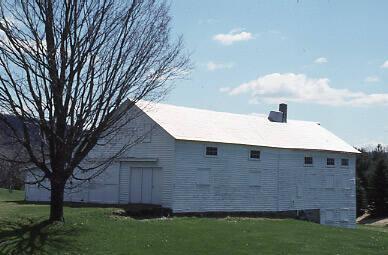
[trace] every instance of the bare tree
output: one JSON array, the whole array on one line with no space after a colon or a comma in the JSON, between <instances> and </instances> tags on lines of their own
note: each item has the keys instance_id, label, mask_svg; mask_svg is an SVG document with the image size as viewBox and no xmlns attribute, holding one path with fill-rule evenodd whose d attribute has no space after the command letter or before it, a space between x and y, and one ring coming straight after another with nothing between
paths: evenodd
<instances>
[{"instance_id":1,"label":"bare tree","mask_svg":"<svg viewBox=\"0 0 388 255\"><path fill-rule=\"evenodd\" d=\"M98 142L113 134L130 121L125 115L140 99L157 100L167 92L170 86L168 81L181 77L189 67L189 59L184 52L181 38L171 39L169 7L166 3L154 0L135 0L129 1L109 0L1 0L0 6L0 113L16 115L22 122L21 131L14 128L6 119L1 119L13 132L14 137L21 144L28 155L30 160L41 172L35 183L49 180L51 193L50 221L63 221L64 185ZM31 125L39 128L40 143L32 142ZM107 163L123 149L105 161Z\"/></svg>"}]
</instances>

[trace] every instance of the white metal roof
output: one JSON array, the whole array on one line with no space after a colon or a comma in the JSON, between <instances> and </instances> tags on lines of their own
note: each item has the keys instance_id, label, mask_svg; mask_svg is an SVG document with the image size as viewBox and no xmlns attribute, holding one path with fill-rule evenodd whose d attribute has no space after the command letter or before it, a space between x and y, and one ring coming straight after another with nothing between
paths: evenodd
<instances>
[{"instance_id":1,"label":"white metal roof","mask_svg":"<svg viewBox=\"0 0 388 255\"><path fill-rule=\"evenodd\" d=\"M237 144L293 149L334 151L352 153L358 153L358 151L344 141L315 122L290 120L286 123L278 123L269 121L265 115L247 115L212 111L158 103L140 102L137 105L149 116L171 135L176 139L183 140Z\"/></svg>"}]
</instances>

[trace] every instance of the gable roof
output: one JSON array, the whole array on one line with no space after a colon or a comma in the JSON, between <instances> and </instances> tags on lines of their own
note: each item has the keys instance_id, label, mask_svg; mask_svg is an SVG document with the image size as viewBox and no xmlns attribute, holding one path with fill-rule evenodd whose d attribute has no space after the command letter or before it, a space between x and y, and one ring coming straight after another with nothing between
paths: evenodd
<instances>
[{"instance_id":1,"label":"gable roof","mask_svg":"<svg viewBox=\"0 0 388 255\"><path fill-rule=\"evenodd\" d=\"M266 115L247 115L213 111L157 103L145 102L143 101L136 103L143 111L173 137L178 140L184 140L248 145L292 149L333 151L351 153L359 153L356 149L326 129L322 127L319 123L306 121L290 120L286 123L270 122Z\"/></svg>"}]
</instances>

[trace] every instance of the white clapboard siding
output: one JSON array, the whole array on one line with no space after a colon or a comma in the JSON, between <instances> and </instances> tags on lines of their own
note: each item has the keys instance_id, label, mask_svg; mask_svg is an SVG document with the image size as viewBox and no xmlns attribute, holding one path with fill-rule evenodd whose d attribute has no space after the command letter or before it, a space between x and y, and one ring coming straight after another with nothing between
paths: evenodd
<instances>
[{"instance_id":1,"label":"white clapboard siding","mask_svg":"<svg viewBox=\"0 0 388 255\"><path fill-rule=\"evenodd\" d=\"M342 221L337 217L327 224L350 226L354 225L355 199L352 195L355 185L352 181L354 177L355 159L354 155L348 154L321 152L309 152L298 150L290 150L215 143L207 143L183 141L177 141L176 146L176 169L173 211L179 212L226 211L281 211L311 209L323 209L322 218L326 209L346 210L348 221ZM205 156L205 149L206 145L218 147L218 156L214 157ZM198 184L198 172L205 169L209 172L209 185L204 181ZM249 150L253 148L261 151L261 160L249 160ZM304 166L304 156L311 156L315 159L312 167ZM326 157L334 157L337 163L335 167L326 167ZM349 158L350 163L349 167L344 168L339 165L341 158ZM260 182L255 181L255 186L250 179L253 173L260 178ZM329 176L333 178L333 185L326 187L326 180Z\"/></svg>"},{"instance_id":2,"label":"white clapboard siding","mask_svg":"<svg viewBox=\"0 0 388 255\"><path fill-rule=\"evenodd\" d=\"M140 128L145 127L152 129L148 138L141 143L131 147L121 155L119 161L115 167L112 167L108 170L117 172L117 178L114 184L118 185L116 194L118 203L130 203L130 198L131 168L136 167L148 167L160 169L158 173L154 176L160 180L152 180L160 185L158 187L160 194L154 195L161 205L168 207L172 207L173 180L175 165L175 140L164 130L156 123L146 115L137 116L137 117L126 129L124 128L121 135L111 141L107 146L96 148L92 151L91 155L95 157L108 157L121 148L126 140L124 139L126 130L132 133L133 127ZM150 161L146 159L154 159Z\"/></svg>"},{"instance_id":3,"label":"white clapboard siding","mask_svg":"<svg viewBox=\"0 0 388 255\"><path fill-rule=\"evenodd\" d=\"M160 204L166 207L171 207L172 203L173 179L175 166L175 140L151 119L145 115L140 116L121 131L121 136L131 135L133 126L138 127L148 126L153 128L149 138L143 143L137 144L127 150L116 160L101 174L89 182L86 182L74 189L70 190L66 190L65 200L75 202L108 203L114 204L121 203L129 203L130 179L130 171L131 167L150 167L158 170L155 177L152 181L155 188L152 195L154 198L151 202ZM108 145L101 147L97 146L87 155L91 158L101 159L109 157L122 148L123 144L127 140L123 138L113 139ZM39 189L37 185L27 185L26 192L26 199L30 201L49 201L49 192L45 192ZM82 173L76 170L76 175L81 177ZM72 180L73 185L78 181Z\"/></svg>"}]
</instances>

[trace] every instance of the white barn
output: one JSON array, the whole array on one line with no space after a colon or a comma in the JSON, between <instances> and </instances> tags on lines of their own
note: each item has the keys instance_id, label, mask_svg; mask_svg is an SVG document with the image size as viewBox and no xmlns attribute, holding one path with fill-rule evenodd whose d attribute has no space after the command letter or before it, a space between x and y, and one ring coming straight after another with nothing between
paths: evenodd
<instances>
[{"instance_id":1,"label":"white barn","mask_svg":"<svg viewBox=\"0 0 388 255\"><path fill-rule=\"evenodd\" d=\"M246 115L212 111L162 104L141 102L134 111L143 113L114 140L107 146L93 150L90 157L101 158L107 157L120 148L125 139L119 139L134 133L147 131L147 136L142 142L131 148L109 166L105 172L90 182L85 183L75 190L66 192L65 201L81 202L121 204L135 203L157 204L170 209L175 213L210 212L276 212L308 210L319 210L319 221L323 224L351 227L355 226L356 210L355 185L355 165L357 150L315 122L287 120L286 108L279 112L271 112L270 119L266 116ZM31 201L48 201L50 196L47 190L37 185L26 185L26 200Z\"/></svg>"}]
</instances>

